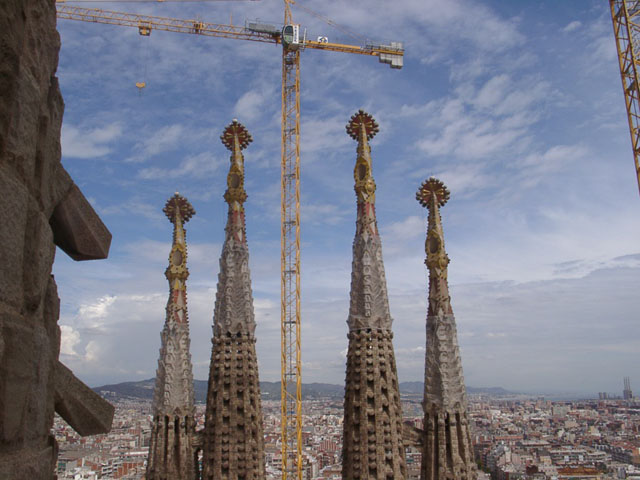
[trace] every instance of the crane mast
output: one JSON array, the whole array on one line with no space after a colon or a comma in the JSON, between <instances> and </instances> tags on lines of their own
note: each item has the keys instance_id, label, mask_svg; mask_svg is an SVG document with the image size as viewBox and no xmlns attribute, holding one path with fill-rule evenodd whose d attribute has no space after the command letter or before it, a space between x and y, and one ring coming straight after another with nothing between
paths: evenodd
<instances>
[{"instance_id":1,"label":"crane mast","mask_svg":"<svg viewBox=\"0 0 640 480\"><path fill-rule=\"evenodd\" d=\"M281 395L282 479L303 480L302 449L301 353L301 280L300 257L300 53L305 48L373 56L377 56L380 62L397 69L402 68L404 51L402 43L354 45L328 42L326 38L315 41L306 39L306 35L300 31L300 26L293 23L291 7L295 0L285 0L284 29L257 23L241 26L127 13L57 4L57 17L65 19L125 26L137 28L140 34L147 36L154 30L159 30L270 43L282 44L281 195Z\"/></svg>"},{"instance_id":2,"label":"crane mast","mask_svg":"<svg viewBox=\"0 0 640 480\"><path fill-rule=\"evenodd\" d=\"M638 73L638 57L640 46L640 0L609 0L616 43L623 89L634 158L638 186L640 190L640 85Z\"/></svg>"},{"instance_id":3,"label":"crane mast","mask_svg":"<svg viewBox=\"0 0 640 480\"><path fill-rule=\"evenodd\" d=\"M298 45L288 42L283 37L282 62L282 116L281 127L282 131L281 192L281 392L282 480L293 479L302 480L301 347L300 223L300 51ZM284 24L294 30L289 0L285 0Z\"/></svg>"}]
</instances>

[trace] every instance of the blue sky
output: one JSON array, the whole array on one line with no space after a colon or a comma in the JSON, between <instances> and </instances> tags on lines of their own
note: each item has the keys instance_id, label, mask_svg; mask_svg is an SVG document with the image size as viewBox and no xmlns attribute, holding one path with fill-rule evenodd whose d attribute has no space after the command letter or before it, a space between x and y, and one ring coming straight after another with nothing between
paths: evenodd
<instances>
[{"instance_id":1,"label":"blue sky","mask_svg":"<svg viewBox=\"0 0 640 480\"><path fill-rule=\"evenodd\" d=\"M466 380L469 386L501 386L519 391L621 392L623 375L640 391L640 376L634 373L640 359L640 220L640 207L608 5L600 1L434 1L414 0L355 2L302 3L373 42L404 41L406 67L396 71L370 57L307 50L302 53L302 214L303 382L344 382L348 304L355 208L352 174L357 148L343 127L359 107L375 116L381 131L371 142L377 201L400 381L419 380L423 377L427 286L423 252L427 213L414 199L422 180L434 174L451 188L451 201L442 209L446 247L451 259L449 276ZM66 106L62 136L63 163L114 235L109 260L75 263L59 250L54 267L61 298L62 360L90 385L153 377L155 371L168 288L164 277L172 229L161 208L176 190L188 198L198 212L187 225L190 276L188 286L194 376L207 379L213 306L226 211L223 196L229 155L218 136L234 117L246 126L255 140L246 150L247 232L250 250L261 379L279 380L279 274L280 48L274 45L156 31L144 38L131 28L58 20L62 43L58 73ZM264 0L248 2L172 3L99 3L100 8L222 23L257 19L281 23L282 2ZM312 36L325 35L332 41L358 42L300 9L293 16ZM148 85L141 93L134 85L141 80Z\"/></svg>"}]
</instances>

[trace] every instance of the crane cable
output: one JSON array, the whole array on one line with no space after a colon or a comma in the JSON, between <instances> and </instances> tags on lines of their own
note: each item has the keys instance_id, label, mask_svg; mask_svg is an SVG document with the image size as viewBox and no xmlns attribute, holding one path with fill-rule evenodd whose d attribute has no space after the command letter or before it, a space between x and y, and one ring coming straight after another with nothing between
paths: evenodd
<instances>
[{"instance_id":1,"label":"crane cable","mask_svg":"<svg viewBox=\"0 0 640 480\"><path fill-rule=\"evenodd\" d=\"M149 60L150 55L149 51L150 49L149 44L149 40L140 40L143 42L140 49L140 52L142 68L141 81L136 82L136 86L140 95L142 95L142 91L146 86L147 72L147 68ZM150 36L148 35L140 35L142 38Z\"/></svg>"}]
</instances>

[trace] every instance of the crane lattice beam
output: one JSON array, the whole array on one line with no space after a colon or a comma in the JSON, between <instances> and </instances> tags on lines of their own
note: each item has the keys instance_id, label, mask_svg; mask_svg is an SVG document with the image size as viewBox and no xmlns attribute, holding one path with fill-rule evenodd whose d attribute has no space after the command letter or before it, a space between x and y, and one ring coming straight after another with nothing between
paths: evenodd
<instances>
[{"instance_id":1,"label":"crane lattice beam","mask_svg":"<svg viewBox=\"0 0 640 480\"><path fill-rule=\"evenodd\" d=\"M267 43L282 44L281 30L278 26L254 24L249 23L245 26L229 24L221 24L205 22L195 19L181 19L113 11L94 8L88 8L56 3L57 18L80 21L116 25L138 28L140 33L148 36L153 30L157 30L245 40ZM386 63L391 63L385 58L401 59L405 53L401 44L395 42L390 45L367 44L362 46L309 40L304 39L299 46L303 48L376 56Z\"/></svg>"},{"instance_id":2,"label":"crane lattice beam","mask_svg":"<svg viewBox=\"0 0 640 480\"><path fill-rule=\"evenodd\" d=\"M58 18L88 22L125 26L137 28L142 35L148 35L153 30L167 31L246 40L271 43L278 43L274 35L268 33L249 30L243 26L239 26L228 24L219 24L203 22L199 20L187 20L138 14L120 12L98 9L56 4Z\"/></svg>"},{"instance_id":3,"label":"crane lattice beam","mask_svg":"<svg viewBox=\"0 0 640 480\"><path fill-rule=\"evenodd\" d=\"M640 51L640 0L610 0L610 6L617 49L622 83L624 94L636 171L638 186L640 190L640 89L638 55Z\"/></svg>"}]
</instances>

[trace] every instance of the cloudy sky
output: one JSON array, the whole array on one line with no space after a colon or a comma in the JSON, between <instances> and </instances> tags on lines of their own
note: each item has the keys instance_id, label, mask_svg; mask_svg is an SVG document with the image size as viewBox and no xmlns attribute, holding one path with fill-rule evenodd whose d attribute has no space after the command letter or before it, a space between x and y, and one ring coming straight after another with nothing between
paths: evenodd
<instances>
[{"instance_id":1,"label":"cloudy sky","mask_svg":"<svg viewBox=\"0 0 640 480\"><path fill-rule=\"evenodd\" d=\"M346 43L404 41L406 67L396 71L370 57L307 50L302 53L302 216L303 382L344 382L348 304L355 208L352 173L357 146L343 129L352 113L363 107L379 121L380 133L371 141L377 192L378 223L381 230L400 381L417 381L423 377L427 286L424 247L426 212L415 200L415 191L424 179L434 174L446 183L453 195L442 211L452 297L467 384L532 392L621 393L624 375L640 393L640 294L640 207L608 4L597 0L524 2L411 0L354 2L299 0L347 29L336 29L299 8L292 13L313 38L319 34ZM63 163L114 235L108 260L76 263L59 250L54 268L61 298L62 360L90 385L150 378L155 374L168 287L164 277L172 229L161 208L175 190L188 197L198 213L187 225L190 275L188 285L194 376L207 379L213 307L226 210L223 199L229 155L218 136L234 117L247 126L255 141L245 150L248 199L246 205L261 379L279 380L279 301L280 48L273 45L156 31L144 38L131 28L59 20L62 45L58 74L66 106L62 136ZM265 0L248 2L79 4L85 6L215 22L282 21L282 1ZM134 84L143 81L148 85L140 93Z\"/></svg>"}]
</instances>

